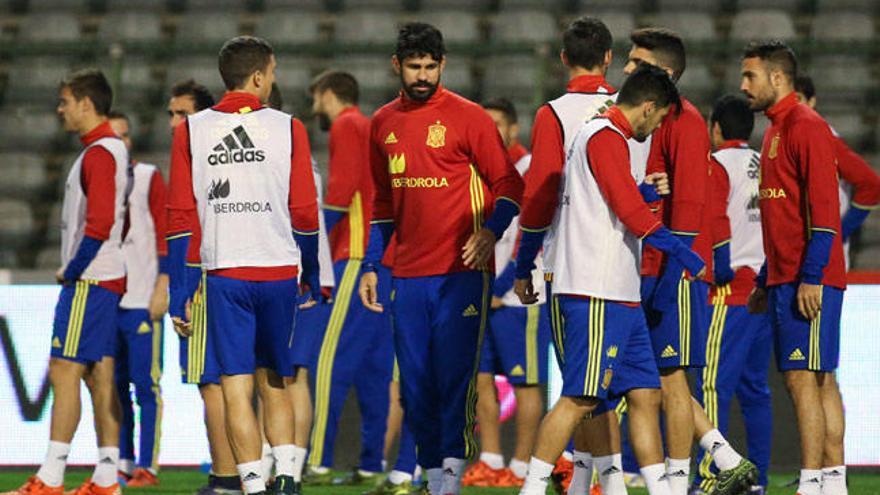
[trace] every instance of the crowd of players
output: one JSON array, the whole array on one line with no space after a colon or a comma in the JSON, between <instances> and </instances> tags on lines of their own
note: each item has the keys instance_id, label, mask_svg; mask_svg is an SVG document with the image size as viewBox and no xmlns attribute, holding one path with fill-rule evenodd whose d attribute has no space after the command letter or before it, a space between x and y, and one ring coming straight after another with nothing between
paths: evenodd
<instances>
[{"instance_id":1,"label":"crowd of players","mask_svg":"<svg viewBox=\"0 0 880 495\"><path fill-rule=\"evenodd\" d=\"M61 83L58 111L66 130L79 134L83 147L66 180L62 219L62 261L49 369L54 401L46 462L14 495L118 495L122 486L156 486L161 425L162 317L168 312L180 337L180 376L200 390L213 469L200 494L303 493L303 484L374 484L371 494L459 494L462 485L520 487L523 495L545 494L549 484L570 495L626 493L625 470L641 478L652 495L765 493L772 425L767 377L772 343L795 408L801 440L800 495L845 495L843 404L835 381L845 269L844 244L880 199L880 180L813 109L816 94L789 47L780 42L754 42L742 53L742 96L728 95L717 100L708 123L675 87L687 64L680 36L661 27L633 31L625 81L618 92L604 80L612 59L612 36L600 19L583 17L564 30L560 58L570 75L565 94L540 107L535 117L530 152L518 141L517 110L503 97L475 105L439 84L446 60L442 34L429 24L409 23L400 30L391 64L401 83L401 95L368 118L358 110L358 81L345 71L325 71L309 87L320 128L330 134L326 198L302 121L282 112L275 76L276 58L270 43L256 37L233 37L219 52L219 70L227 91L219 101L192 79L174 85L167 108L173 137L169 189L156 167L130 159L129 119L111 109L112 89L98 70L77 71ZM79 420L81 380L92 394L99 458L90 480L70 493L63 490L66 461ZM354 386L362 419L360 466L341 479L330 471L342 405ZM516 393L516 449L507 466L501 452L495 374L505 375ZM747 421L748 459L724 438L731 400L737 395ZM545 416L540 384L546 384L550 340L563 378L562 396ZM748 147L756 110L771 119L760 153ZM396 436L400 436L398 459L386 478L382 475ZM140 410L139 445L135 450L132 387ZM693 442L702 448L695 479L690 478ZM465 465L478 451L473 427L480 421L480 461ZM698 387L691 392L687 373L695 373Z\"/></svg>"}]
</instances>

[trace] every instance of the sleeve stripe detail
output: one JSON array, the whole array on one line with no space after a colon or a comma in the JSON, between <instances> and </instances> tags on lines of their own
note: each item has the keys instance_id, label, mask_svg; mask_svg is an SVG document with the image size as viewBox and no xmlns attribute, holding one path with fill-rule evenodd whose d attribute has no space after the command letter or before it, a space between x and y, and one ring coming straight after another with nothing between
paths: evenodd
<instances>
[{"instance_id":1,"label":"sleeve stripe detail","mask_svg":"<svg viewBox=\"0 0 880 495\"><path fill-rule=\"evenodd\" d=\"M187 267L196 268L202 268L202 265L199 263L187 263L185 264Z\"/></svg>"},{"instance_id":2,"label":"sleeve stripe detail","mask_svg":"<svg viewBox=\"0 0 880 495\"><path fill-rule=\"evenodd\" d=\"M369 223L374 224L392 223L395 221L392 219L374 219Z\"/></svg>"},{"instance_id":3,"label":"sleeve stripe detail","mask_svg":"<svg viewBox=\"0 0 880 495\"><path fill-rule=\"evenodd\" d=\"M322 207L323 209L328 210L334 211L343 212L347 213L349 211L349 207L345 207L332 205L328 204L325 203Z\"/></svg>"},{"instance_id":4,"label":"sleeve stripe detail","mask_svg":"<svg viewBox=\"0 0 880 495\"><path fill-rule=\"evenodd\" d=\"M851 201L851 206L858 209L872 211L876 209L880 208L880 204L868 205L864 205L857 203L853 201L852 203Z\"/></svg>"},{"instance_id":5,"label":"sleeve stripe detail","mask_svg":"<svg viewBox=\"0 0 880 495\"><path fill-rule=\"evenodd\" d=\"M674 230L671 230L671 233L675 235L686 236L696 236L700 233L697 232L681 231Z\"/></svg>"},{"instance_id":6,"label":"sleeve stripe detail","mask_svg":"<svg viewBox=\"0 0 880 495\"><path fill-rule=\"evenodd\" d=\"M713 249L716 249L723 246L727 244L730 244L731 240L729 239L722 241L713 245Z\"/></svg>"},{"instance_id":7,"label":"sleeve stripe detail","mask_svg":"<svg viewBox=\"0 0 880 495\"><path fill-rule=\"evenodd\" d=\"M816 227L812 227L810 231L814 231L825 232L833 234L837 234L837 232L835 229L829 228Z\"/></svg>"},{"instance_id":8,"label":"sleeve stripe detail","mask_svg":"<svg viewBox=\"0 0 880 495\"><path fill-rule=\"evenodd\" d=\"M504 200L508 201L512 203L519 209L521 209L521 205L519 203L512 199L508 197L504 196L500 196L496 199L496 203L502 200Z\"/></svg>"},{"instance_id":9,"label":"sleeve stripe detail","mask_svg":"<svg viewBox=\"0 0 880 495\"><path fill-rule=\"evenodd\" d=\"M169 241L185 237L193 236L191 232L184 232L180 233L172 234L165 237L166 241Z\"/></svg>"},{"instance_id":10,"label":"sleeve stripe detail","mask_svg":"<svg viewBox=\"0 0 880 495\"><path fill-rule=\"evenodd\" d=\"M522 226L520 226L520 230L524 232L533 233L539 233L548 231L550 227L549 225L544 227L538 228L529 228Z\"/></svg>"},{"instance_id":11,"label":"sleeve stripe detail","mask_svg":"<svg viewBox=\"0 0 880 495\"><path fill-rule=\"evenodd\" d=\"M662 226L662 222L658 221L638 239L643 240L647 237L652 234Z\"/></svg>"},{"instance_id":12,"label":"sleeve stripe detail","mask_svg":"<svg viewBox=\"0 0 880 495\"><path fill-rule=\"evenodd\" d=\"M308 231L301 231L294 229L293 228L293 233L297 235L305 235L307 236L318 235L319 231L320 230Z\"/></svg>"}]
</instances>

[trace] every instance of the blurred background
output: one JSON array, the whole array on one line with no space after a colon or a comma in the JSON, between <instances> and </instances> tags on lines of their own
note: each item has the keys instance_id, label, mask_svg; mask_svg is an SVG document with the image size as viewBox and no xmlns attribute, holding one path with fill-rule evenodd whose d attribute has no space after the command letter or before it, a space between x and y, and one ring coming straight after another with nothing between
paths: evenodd
<instances>
[{"instance_id":1,"label":"blurred background","mask_svg":"<svg viewBox=\"0 0 880 495\"><path fill-rule=\"evenodd\" d=\"M607 76L612 85L621 83L631 29L656 24L678 30L687 41L688 65L680 84L684 94L707 113L715 97L739 88L739 54L748 39L776 37L788 41L795 49L804 70L816 80L820 111L852 147L880 167L877 103L880 98L877 40L880 2L873 0L206 0L8 0L0 8L0 256L1 282L47 282L59 264L59 216L63 179L78 149L77 139L61 131L54 112L58 81L72 69L94 65L106 71L114 86L116 108L132 116L136 160L158 164L167 173L170 139L165 108L171 84L191 76L220 95L223 87L216 67L216 55L223 41L239 33L265 36L275 46L279 63L277 75L287 110L306 120L319 166L326 167L326 138L311 118L307 86L312 77L328 67L343 68L355 74L362 87L362 110L371 112L397 95L398 85L390 68L390 56L399 24L417 18L440 27L450 49L443 84L476 101L503 95L516 102L522 121L523 139L527 144L533 112L543 102L563 92L566 74L558 58L560 29L576 16L586 14L603 18L615 37L614 61ZM853 268L880 269L880 216L872 215L853 243ZM759 117L752 140L757 147L767 119Z\"/></svg>"}]
</instances>

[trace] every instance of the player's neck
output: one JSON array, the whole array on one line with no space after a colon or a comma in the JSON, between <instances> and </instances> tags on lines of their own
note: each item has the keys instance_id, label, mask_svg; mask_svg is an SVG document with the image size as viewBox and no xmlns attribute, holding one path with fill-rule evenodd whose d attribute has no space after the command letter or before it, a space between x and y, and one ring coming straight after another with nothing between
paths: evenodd
<instances>
[{"instance_id":1,"label":"player's neck","mask_svg":"<svg viewBox=\"0 0 880 495\"><path fill-rule=\"evenodd\" d=\"M350 109L356 108L356 105L348 104L339 104L327 109L328 117L330 118L331 122L335 122L343 113Z\"/></svg>"},{"instance_id":2,"label":"player's neck","mask_svg":"<svg viewBox=\"0 0 880 495\"><path fill-rule=\"evenodd\" d=\"M82 121L78 127L77 131L80 137L84 137L90 133L98 127L107 121L107 117L94 114L93 115L85 116Z\"/></svg>"},{"instance_id":3,"label":"player's neck","mask_svg":"<svg viewBox=\"0 0 880 495\"><path fill-rule=\"evenodd\" d=\"M569 80L572 80L582 76L600 76L604 77L606 73L605 67L599 67L591 69L586 69L579 66L569 67Z\"/></svg>"}]
</instances>

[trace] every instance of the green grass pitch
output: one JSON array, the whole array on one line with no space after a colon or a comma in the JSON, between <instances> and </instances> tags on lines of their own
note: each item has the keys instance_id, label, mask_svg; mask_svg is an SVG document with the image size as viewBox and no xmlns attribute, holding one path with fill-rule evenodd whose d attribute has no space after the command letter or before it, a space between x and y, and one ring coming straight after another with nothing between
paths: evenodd
<instances>
[{"instance_id":1,"label":"green grass pitch","mask_svg":"<svg viewBox=\"0 0 880 495\"><path fill-rule=\"evenodd\" d=\"M161 484L155 487L136 489L124 489L124 493L135 495L159 494L164 495L191 495L206 481L206 476L197 470L167 469L160 473ZM852 473L850 477L849 495L871 495L880 494L880 473ZM13 469L15 470L0 470L0 492L17 488L29 475L33 474L34 470ZM303 495L359 495L366 490L362 487L311 487L305 486ZM776 475L772 477L769 493L773 495L794 495L794 489L780 486L794 478L794 473ZM462 495L514 495L519 492L514 489L465 488ZM67 479L67 489L73 488L90 474L91 470L77 469L70 469ZM647 491L643 489L629 489L630 495L646 495Z\"/></svg>"}]
</instances>

